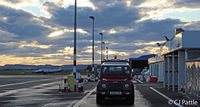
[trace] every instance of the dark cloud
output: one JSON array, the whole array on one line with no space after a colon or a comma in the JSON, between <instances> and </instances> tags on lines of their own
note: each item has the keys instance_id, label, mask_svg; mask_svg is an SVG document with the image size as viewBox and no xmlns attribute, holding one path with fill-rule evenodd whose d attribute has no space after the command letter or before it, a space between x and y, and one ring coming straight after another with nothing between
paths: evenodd
<instances>
[{"instance_id":1,"label":"dark cloud","mask_svg":"<svg viewBox=\"0 0 200 107\"><path fill-rule=\"evenodd\" d=\"M191 22L191 24L185 27L182 27L185 29L193 31L193 30L197 31L198 29L200 32L200 21L193 21L195 22Z\"/></svg>"},{"instance_id":2,"label":"dark cloud","mask_svg":"<svg viewBox=\"0 0 200 107\"><path fill-rule=\"evenodd\" d=\"M136 26L136 27L137 28L130 32L119 33L117 34L113 34L105 38L108 39L111 41L118 42L116 41L120 40L120 42L126 42L124 43L130 42L134 43L137 40L147 40L151 41L160 40L162 39L164 35L168 35L170 36L174 34L175 25L183 23L179 20L167 19L163 20L147 20L139 23L135 23L132 25L133 27ZM128 38L130 39L127 39Z\"/></svg>"},{"instance_id":3,"label":"dark cloud","mask_svg":"<svg viewBox=\"0 0 200 107\"><path fill-rule=\"evenodd\" d=\"M103 8L107 6L109 7L111 5L120 4L127 5L127 1L131 2L131 6L137 6L146 1L147 0L90 0L95 6L95 7L99 8Z\"/></svg>"},{"instance_id":4,"label":"dark cloud","mask_svg":"<svg viewBox=\"0 0 200 107\"><path fill-rule=\"evenodd\" d=\"M77 51L78 59L91 60L91 53L85 52L85 48L92 45L91 41L92 37L91 35L92 22L89 16L91 15L95 16L95 39L96 41L95 46L99 46L94 50L100 50L100 43L96 43L100 41L100 37L98 33L103 30L116 29L118 33L112 34L107 33L109 32L104 32L104 41L109 41L105 44L112 50L120 52L125 52L130 53L130 57L134 57L138 55L132 54L135 50L144 48L146 46L137 46L133 43L142 42L157 41L164 40L164 36L172 37L174 34L174 29L179 25L183 25L188 23L186 22L182 22L179 20L172 19L154 20L149 20L138 22L136 21L145 16L138 14L142 11L144 12L149 10L133 8L146 0L132 0L132 7L127 7L126 0L90 0L97 8L96 10L86 7L78 7L78 27L90 33L90 34L85 34L77 33ZM55 27L59 30L68 29L73 29L74 7L70 6L66 8L58 7L59 6L50 2L45 2L44 6L48 7L48 12L53 16L49 19L40 17L36 17L29 13L24 11L11 8L3 6L0 6L0 17L7 17L7 21L0 20L0 37L2 38L0 41L0 54L13 55L20 57L40 57L44 54L51 54L58 53L58 50L64 50L65 47L69 47L73 48L73 32L66 32L57 38L48 38L48 36L53 30L45 27L41 24L45 24L49 26ZM26 41L27 44L37 40L38 45L53 45L47 49L42 49L38 47L27 47L27 46L19 48L19 43L22 41ZM184 29L199 29L199 22L193 22L189 25L184 27ZM64 60L63 56L73 57L69 54L64 56L60 55L55 55L51 57L42 57L45 59L59 59ZM176 3L176 6L190 6L195 7L195 2L184 4L188 1L185 1L185 3ZM98 60L101 56L97 53L95 53L95 58ZM11 45L6 45L6 42L16 42ZM128 58L128 56L123 56L123 55L118 58ZM131 31L125 31L130 28L134 29Z\"/></svg>"},{"instance_id":5,"label":"dark cloud","mask_svg":"<svg viewBox=\"0 0 200 107\"><path fill-rule=\"evenodd\" d=\"M5 17L8 19L5 21L0 21L0 29L16 35L15 39L23 40L24 39L32 39L36 37L40 37L45 35L48 31L49 33L49 29L46 28L41 25L39 21L35 20L36 17L35 17L31 14L21 10L16 10L8 7L2 6L0 6L0 17Z\"/></svg>"},{"instance_id":6,"label":"dark cloud","mask_svg":"<svg viewBox=\"0 0 200 107\"><path fill-rule=\"evenodd\" d=\"M130 5L137 6L141 4L147 0L130 0L133 1L130 3L132 4Z\"/></svg>"},{"instance_id":7,"label":"dark cloud","mask_svg":"<svg viewBox=\"0 0 200 107\"><path fill-rule=\"evenodd\" d=\"M19 3L24 0L6 0L7 2L14 3Z\"/></svg>"},{"instance_id":8,"label":"dark cloud","mask_svg":"<svg viewBox=\"0 0 200 107\"><path fill-rule=\"evenodd\" d=\"M91 26L91 21L88 17L92 15L95 16L95 24L97 29L105 29L120 26L130 26L130 25L141 17L139 14L137 9L135 8L128 8L124 5L126 4L115 4L117 5L113 5L102 8L101 9L93 10L90 8L78 8L78 27L86 29L89 29ZM52 16L53 17L49 20L47 21L52 21L60 25L69 27L73 27L74 8L75 7L71 6L67 8L58 8L54 10L48 10L51 12Z\"/></svg>"},{"instance_id":9,"label":"dark cloud","mask_svg":"<svg viewBox=\"0 0 200 107\"><path fill-rule=\"evenodd\" d=\"M178 8L182 7L193 8L199 8L200 6L200 1L198 0L179 0L173 4Z\"/></svg>"}]
</instances>

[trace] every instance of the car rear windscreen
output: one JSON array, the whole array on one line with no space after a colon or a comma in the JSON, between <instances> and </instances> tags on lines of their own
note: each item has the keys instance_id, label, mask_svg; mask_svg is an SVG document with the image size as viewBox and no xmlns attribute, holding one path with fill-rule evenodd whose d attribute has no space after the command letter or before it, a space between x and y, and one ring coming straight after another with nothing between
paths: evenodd
<instances>
[{"instance_id":1,"label":"car rear windscreen","mask_svg":"<svg viewBox=\"0 0 200 107\"><path fill-rule=\"evenodd\" d=\"M102 74L121 74L126 75L130 74L130 68L127 66L103 66L102 69Z\"/></svg>"}]
</instances>

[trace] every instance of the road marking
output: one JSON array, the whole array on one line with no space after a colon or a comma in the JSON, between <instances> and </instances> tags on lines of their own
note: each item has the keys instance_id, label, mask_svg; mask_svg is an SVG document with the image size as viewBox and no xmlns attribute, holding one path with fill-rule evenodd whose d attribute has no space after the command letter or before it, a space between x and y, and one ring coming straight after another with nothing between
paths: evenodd
<instances>
[{"instance_id":1,"label":"road marking","mask_svg":"<svg viewBox=\"0 0 200 107\"><path fill-rule=\"evenodd\" d=\"M46 86L51 85L57 84L59 82L51 82L53 83L48 83L42 84L35 86L33 86L29 88L24 88L20 89L12 90L2 93L0 93L0 97L5 96L12 94L14 94L20 92L26 91L30 89L38 88Z\"/></svg>"},{"instance_id":2,"label":"road marking","mask_svg":"<svg viewBox=\"0 0 200 107\"><path fill-rule=\"evenodd\" d=\"M138 79L135 80L139 82L140 83L144 83Z\"/></svg>"},{"instance_id":3,"label":"road marking","mask_svg":"<svg viewBox=\"0 0 200 107\"><path fill-rule=\"evenodd\" d=\"M137 81L132 80L133 83L137 83Z\"/></svg>"},{"instance_id":4,"label":"road marking","mask_svg":"<svg viewBox=\"0 0 200 107\"><path fill-rule=\"evenodd\" d=\"M10 84L0 85L0 88L3 87L15 85L19 85L28 83L37 82L49 80L53 80L51 79L43 79L41 80L29 81L17 83Z\"/></svg>"},{"instance_id":5,"label":"road marking","mask_svg":"<svg viewBox=\"0 0 200 107\"><path fill-rule=\"evenodd\" d=\"M79 107L81 103L93 93L96 89L96 87L85 96L74 105L73 107Z\"/></svg>"},{"instance_id":6,"label":"road marking","mask_svg":"<svg viewBox=\"0 0 200 107\"><path fill-rule=\"evenodd\" d=\"M175 105L179 107L184 107L178 103L167 96L157 90L152 87L149 88L151 89L163 97L169 101L172 101Z\"/></svg>"}]
</instances>

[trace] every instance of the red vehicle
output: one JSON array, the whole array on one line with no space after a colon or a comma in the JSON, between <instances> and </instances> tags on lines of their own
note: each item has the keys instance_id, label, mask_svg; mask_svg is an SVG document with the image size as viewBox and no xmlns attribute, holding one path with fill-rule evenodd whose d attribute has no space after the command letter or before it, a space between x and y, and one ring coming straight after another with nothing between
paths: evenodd
<instances>
[{"instance_id":1,"label":"red vehicle","mask_svg":"<svg viewBox=\"0 0 200 107\"><path fill-rule=\"evenodd\" d=\"M134 104L134 86L132 80L132 73L130 69L129 63L128 62L114 61L108 61L110 62L105 62L102 64L101 65L100 80L97 86L96 100L97 104L102 104L104 100L111 99L115 97L116 99L116 97L123 100L127 101L128 104Z\"/></svg>"}]
</instances>

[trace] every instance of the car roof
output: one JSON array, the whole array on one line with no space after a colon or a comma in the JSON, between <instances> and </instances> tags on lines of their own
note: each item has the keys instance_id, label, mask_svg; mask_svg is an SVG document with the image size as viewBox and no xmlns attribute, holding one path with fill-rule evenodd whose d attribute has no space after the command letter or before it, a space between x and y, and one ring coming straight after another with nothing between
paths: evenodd
<instances>
[{"instance_id":1,"label":"car roof","mask_svg":"<svg viewBox=\"0 0 200 107\"><path fill-rule=\"evenodd\" d=\"M129 63L125 62L105 62L100 65L102 66L129 66Z\"/></svg>"}]
</instances>

